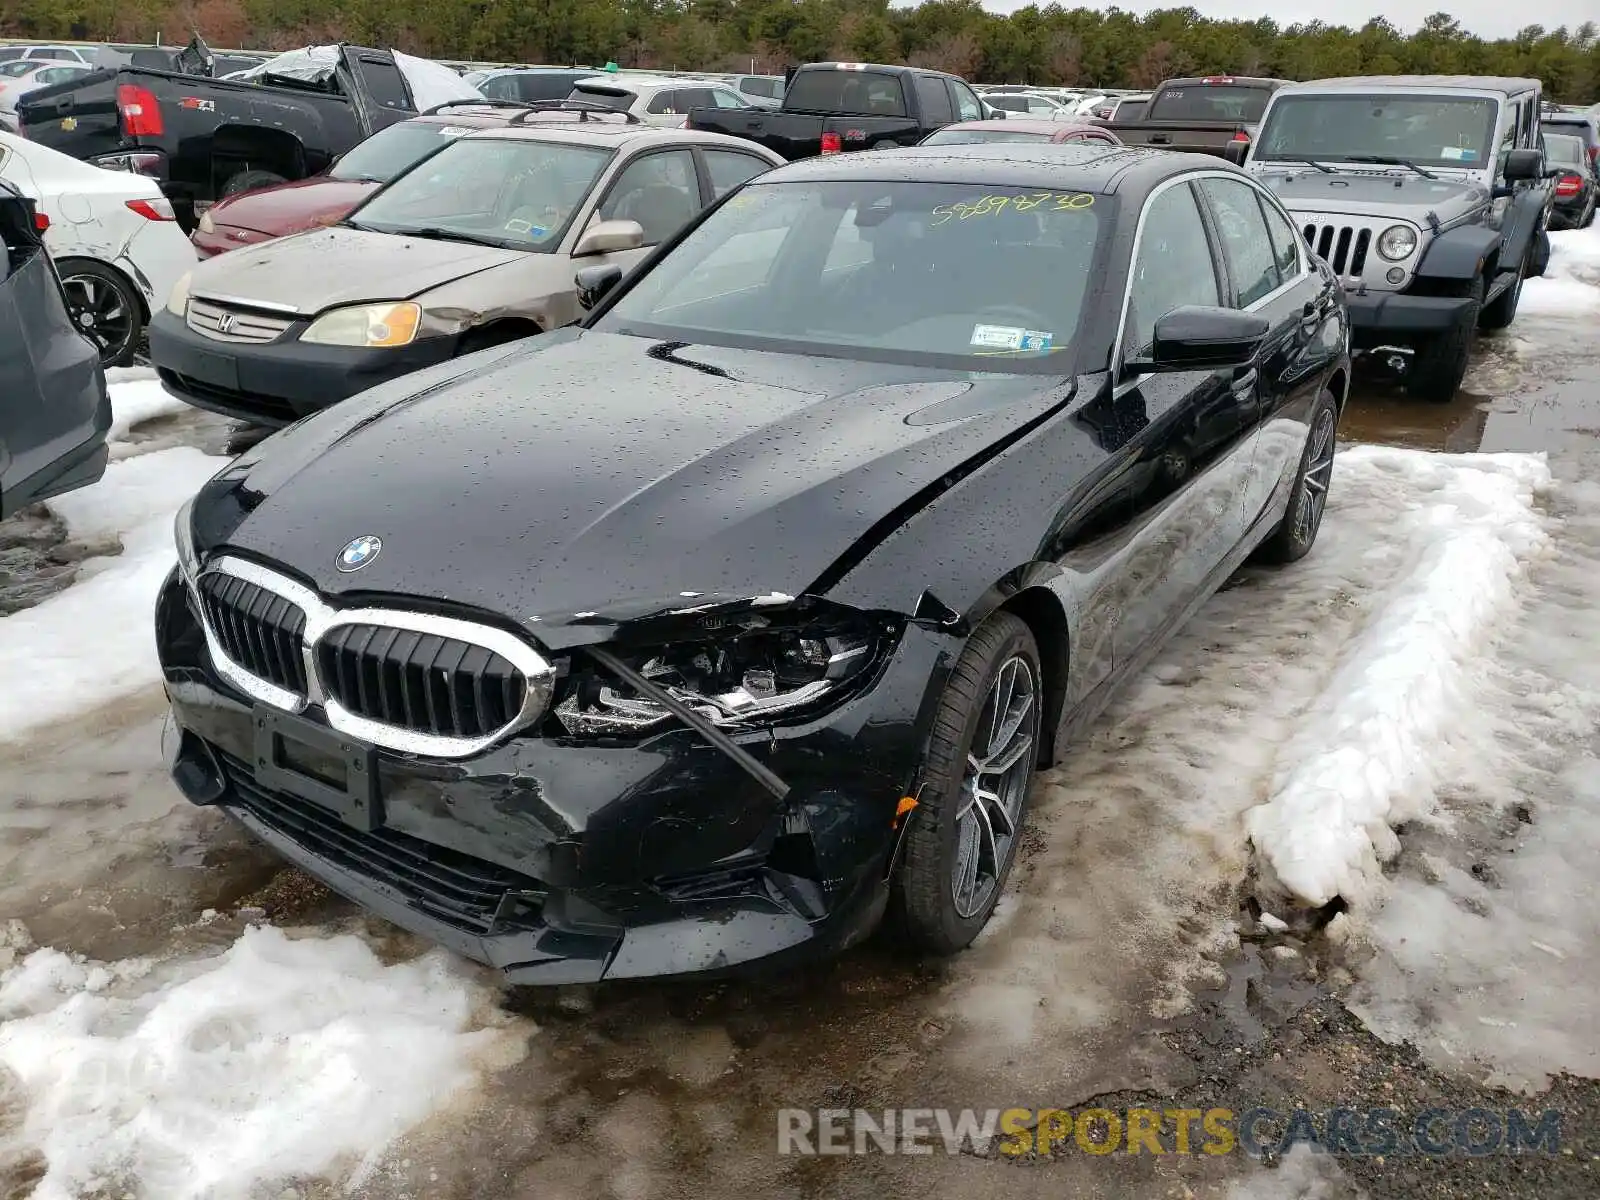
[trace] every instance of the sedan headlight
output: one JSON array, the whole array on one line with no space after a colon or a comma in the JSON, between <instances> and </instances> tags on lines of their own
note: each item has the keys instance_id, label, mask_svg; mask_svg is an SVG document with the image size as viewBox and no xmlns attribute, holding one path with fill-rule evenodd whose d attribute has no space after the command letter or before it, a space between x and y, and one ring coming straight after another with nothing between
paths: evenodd
<instances>
[{"instance_id":1,"label":"sedan headlight","mask_svg":"<svg viewBox=\"0 0 1600 1200\"><path fill-rule=\"evenodd\" d=\"M1380 255L1389 261L1397 261L1407 258L1415 251L1418 241L1416 232L1410 227L1405 225L1395 225L1384 230L1377 240L1377 248Z\"/></svg>"},{"instance_id":2,"label":"sedan headlight","mask_svg":"<svg viewBox=\"0 0 1600 1200\"><path fill-rule=\"evenodd\" d=\"M894 641L894 630L861 620L822 619L787 629L759 618L721 639L688 641L625 656L645 679L716 725L771 724L784 719L801 719L844 700L868 681ZM675 720L666 707L602 673L569 676L566 696L555 708L561 725L574 736L638 736Z\"/></svg>"},{"instance_id":3,"label":"sedan headlight","mask_svg":"<svg viewBox=\"0 0 1600 1200\"><path fill-rule=\"evenodd\" d=\"M166 307L168 311L180 317L184 317L189 298L192 279L192 272L186 272L175 282L167 298Z\"/></svg>"},{"instance_id":4,"label":"sedan headlight","mask_svg":"<svg viewBox=\"0 0 1600 1200\"><path fill-rule=\"evenodd\" d=\"M215 232L215 225L209 209L200 216L197 225L198 231L202 233L210 234Z\"/></svg>"},{"instance_id":5,"label":"sedan headlight","mask_svg":"<svg viewBox=\"0 0 1600 1200\"><path fill-rule=\"evenodd\" d=\"M421 324L422 308L413 302L386 302L332 310L315 319L299 340L303 342L322 345L365 348L400 347L410 344L416 337Z\"/></svg>"},{"instance_id":6,"label":"sedan headlight","mask_svg":"<svg viewBox=\"0 0 1600 1200\"><path fill-rule=\"evenodd\" d=\"M175 519L174 535L179 569L182 576L192 584L198 577L200 565L199 558L194 542L192 518L195 500L192 498L180 508Z\"/></svg>"}]
</instances>

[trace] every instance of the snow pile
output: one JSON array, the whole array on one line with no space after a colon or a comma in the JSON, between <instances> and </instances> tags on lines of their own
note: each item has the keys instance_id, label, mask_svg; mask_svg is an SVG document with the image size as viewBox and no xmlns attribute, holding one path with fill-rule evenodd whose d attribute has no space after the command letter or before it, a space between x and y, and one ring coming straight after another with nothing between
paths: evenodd
<instances>
[{"instance_id":1,"label":"snow pile","mask_svg":"<svg viewBox=\"0 0 1600 1200\"><path fill-rule=\"evenodd\" d=\"M76 540L119 538L122 554L86 561L74 585L40 604L0 620L0 676L9 682L0 692L0 742L17 739L43 726L86 711L158 681L152 622L155 595L175 559L172 527L176 511L226 461L183 446L111 463L100 483L47 502Z\"/></svg>"},{"instance_id":2,"label":"snow pile","mask_svg":"<svg viewBox=\"0 0 1600 1200\"><path fill-rule=\"evenodd\" d=\"M141 961L101 966L42 948L0 977L0 1065L13 1073L24 1095L20 1141L41 1151L48 1163L35 1200L64 1200L97 1188L115 1196L128 1190L169 1200L230 1200L250 1196L264 1183L350 1171L356 1185L389 1143L475 1081L482 1070L519 1060L525 1042L451 957L440 951L388 967L356 936L292 940L276 928L251 928L221 956L164 967Z\"/></svg>"},{"instance_id":3,"label":"snow pile","mask_svg":"<svg viewBox=\"0 0 1600 1200\"><path fill-rule=\"evenodd\" d=\"M1579 316L1600 311L1600 221L1587 229L1554 232L1550 234L1551 259L1544 277L1527 279L1519 306L1520 314Z\"/></svg>"},{"instance_id":4,"label":"snow pile","mask_svg":"<svg viewBox=\"0 0 1600 1200\"><path fill-rule=\"evenodd\" d=\"M1432 811L1439 748L1461 730L1456 718L1471 711L1472 699L1463 695L1463 664L1480 651L1495 619L1510 603L1523 560L1547 541L1545 519L1535 507L1535 493L1550 486L1550 473L1541 455L1436 456L1405 450L1364 446L1345 451L1337 461L1333 495L1388 515L1381 536L1404 546L1410 563L1384 592L1370 599L1372 618L1341 659L1284 755L1268 801L1247 814L1246 829L1271 878L1308 905L1322 905L1338 895L1351 902L1365 895L1383 863L1399 850L1392 826Z\"/></svg>"},{"instance_id":5,"label":"snow pile","mask_svg":"<svg viewBox=\"0 0 1600 1200\"><path fill-rule=\"evenodd\" d=\"M185 411L190 407L163 389L153 368L115 368L106 372L113 409L113 421L107 436L107 441L114 442L124 439L132 427L155 418Z\"/></svg>"}]
</instances>

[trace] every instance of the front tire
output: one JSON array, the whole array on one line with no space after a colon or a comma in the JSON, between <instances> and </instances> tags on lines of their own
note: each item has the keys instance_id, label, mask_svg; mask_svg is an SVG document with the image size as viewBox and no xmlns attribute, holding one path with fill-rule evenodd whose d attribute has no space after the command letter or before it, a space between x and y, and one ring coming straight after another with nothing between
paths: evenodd
<instances>
[{"instance_id":1,"label":"front tire","mask_svg":"<svg viewBox=\"0 0 1600 1200\"><path fill-rule=\"evenodd\" d=\"M1515 281L1493 301L1481 309L1478 320L1478 328L1488 331L1502 330L1513 324L1519 305L1525 279L1529 271L1532 248L1519 267Z\"/></svg>"},{"instance_id":2,"label":"front tire","mask_svg":"<svg viewBox=\"0 0 1600 1200\"><path fill-rule=\"evenodd\" d=\"M1448 403L1454 399L1468 367L1472 340L1477 326L1484 289L1483 281L1480 276L1470 284L1464 297L1470 301L1453 328L1426 341L1416 347L1407 375L1406 388L1411 395L1436 403Z\"/></svg>"},{"instance_id":3,"label":"front tire","mask_svg":"<svg viewBox=\"0 0 1600 1200\"><path fill-rule=\"evenodd\" d=\"M1045 690L1038 649L1028 625L1012 614L1000 611L988 619L970 636L945 684L935 718L922 773L918 807L911 813L904 852L894 886L894 900L908 938L919 948L943 956L966 948L990 919L1014 861L1025 815L1033 768L1037 759Z\"/></svg>"},{"instance_id":4,"label":"front tire","mask_svg":"<svg viewBox=\"0 0 1600 1200\"><path fill-rule=\"evenodd\" d=\"M1337 438L1338 400L1331 391L1323 390L1312 413L1308 439L1282 521L1258 548L1256 558L1263 563L1279 565L1294 562L1306 556L1314 545L1324 513L1332 476Z\"/></svg>"},{"instance_id":5,"label":"front tire","mask_svg":"<svg viewBox=\"0 0 1600 1200\"><path fill-rule=\"evenodd\" d=\"M1543 278L1549 265L1551 250L1549 236L1546 228L1541 227L1537 232L1534 239L1532 259L1529 270L1530 277Z\"/></svg>"},{"instance_id":6,"label":"front tire","mask_svg":"<svg viewBox=\"0 0 1600 1200\"><path fill-rule=\"evenodd\" d=\"M73 323L97 348L102 368L125 366L133 361L144 324L143 300L131 281L118 270L95 260L64 258L57 265Z\"/></svg>"}]
</instances>

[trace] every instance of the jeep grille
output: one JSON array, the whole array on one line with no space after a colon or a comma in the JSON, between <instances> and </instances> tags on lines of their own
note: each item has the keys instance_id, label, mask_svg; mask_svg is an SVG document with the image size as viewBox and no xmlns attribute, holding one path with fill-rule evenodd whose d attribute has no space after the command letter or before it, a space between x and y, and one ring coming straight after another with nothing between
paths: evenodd
<instances>
[{"instance_id":1,"label":"jeep grille","mask_svg":"<svg viewBox=\"0 0 1600 1200\"><path fill-rule=\"evenodd\" d=\"M1371 229L1327 224L1306 223L1303 227L1304 236L1313 252L1326 261L1339 276L1360 276L1365 265L1372 237Z\"/></svg>"}]
</instances>

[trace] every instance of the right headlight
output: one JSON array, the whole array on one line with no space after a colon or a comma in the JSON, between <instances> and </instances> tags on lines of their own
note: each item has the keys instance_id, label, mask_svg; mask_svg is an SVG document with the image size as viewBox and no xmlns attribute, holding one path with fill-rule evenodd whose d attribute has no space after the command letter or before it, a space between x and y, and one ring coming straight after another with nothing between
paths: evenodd
<instances>
[{"instance_id":1,"label":"right headlight","mask_svg":"<svg viewBox=\"0 0 1600 1200\"><path fill-rule=\"evenodd\" d=\"M179 510L175 519L174 536L180 573L191 585L197 579L200 567L199 557L194 543L192 519L195 501L192 497Z\"/></svg>"},{"instance_id":2,"label":"right headlight","mask_svg":"<svg viewBox=\"0 0 1600 1200\"><path fill-rule=\"evenodd\" d=\"M1410 256L1416 250L1418 239L1415 230L1406 225L1395 225L1383 230L1377 241L1378 254L1390 261L1400 261Z\"/></svg>"},{"instance_id":3,"label":"right headlight","mask_svg":"<svg viewBox=\"0 0 1600 1200\"><path fill-rule=\"evenodd\" d=\"M624 656L646 680L717 725L771 724L833 706L867 682L894 643L894 630L866 621L834 618L782 628L745 625L723 637L687 640ZM640 736L675 720L669 710L649 697L636 694L623 683L599 672L569 677L567 695L556 707L556 716L568 733L577 736Z\"/></svg>"},{"instance_id":4,"label":"right headlight","mask_svg":"<svg viewBox=\"0 0 1600 1200\"><path fill-rule=\"evenodd\" d=\"M173 285L166 302L166 307L168 311L180 317L185 316L192 280L192 272L185 272Z\"/></svg>"},{"instance_id":5,"label":"right headlight","mask_svg":"<svg viewBox=\"0 0 1600 1200\"><path fill-rule=\"evenodd\" d=\"M390 302L333 309L316 318L300 337L301 342L333 346L364 348L402 347L416 339L421 324L422 310L415 302Z\"/></svg>"},{"instance_id":6,"label":"right headlight","mask_svg":"<svg viewBox=\"0 0 1600 1200\"><path fill-rule=\"evenodd\" d=\"M215 232L215 225L209 209L200 216L197 226L199 232L210 234Z\"/></svg>"}]
</instances>

